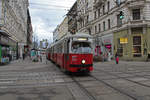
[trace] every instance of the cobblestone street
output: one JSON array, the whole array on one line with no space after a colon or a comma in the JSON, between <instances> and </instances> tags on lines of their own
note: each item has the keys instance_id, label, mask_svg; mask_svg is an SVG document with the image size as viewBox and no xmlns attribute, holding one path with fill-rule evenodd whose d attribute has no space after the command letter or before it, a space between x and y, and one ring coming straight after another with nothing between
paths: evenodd
<instances>
[{"instance_id":1,"label":"cobblestone street","mask_svg":"<svg viewBox=\"0 0 150 100\"><path fill-rule=\"evenodd\" d=\"M88 75L67 75L61 72L59 68L57 67L52 63L48 61L38 62L34 63L27 59L23 61L21 60L15 61L7 65L1 66L0 67L0 100L150 100L150 62L128 62L122 61L117 65L114 61L101 63L103 62L95 62L94 65L94 71Z\"/></svg>"}]
</instances>

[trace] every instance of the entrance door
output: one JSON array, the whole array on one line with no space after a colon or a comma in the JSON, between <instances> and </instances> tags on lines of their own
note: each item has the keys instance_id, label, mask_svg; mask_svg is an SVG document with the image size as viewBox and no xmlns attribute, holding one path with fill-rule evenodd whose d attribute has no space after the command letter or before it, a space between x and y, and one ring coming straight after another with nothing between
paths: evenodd
<instances>
[{"instance_id":1,"label":"entrance door","mask_svg":"<svg viewBox=\"0 0 150 100\"><path fill-rule=\"evenodd\" d=\"M142 55L141 42L141 36L133 36L133 57L141 57Z\"/></svg>"}]
</instances>

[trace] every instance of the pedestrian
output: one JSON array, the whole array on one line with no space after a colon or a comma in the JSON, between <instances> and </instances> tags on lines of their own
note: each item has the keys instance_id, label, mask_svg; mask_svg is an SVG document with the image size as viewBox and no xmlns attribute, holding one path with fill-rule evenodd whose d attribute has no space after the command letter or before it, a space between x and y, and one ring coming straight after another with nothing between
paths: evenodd
<instances>
[{"instance_id":1,"label":"pedestrian","mask_svg":"<svg viewBox=\"0 0 150 100\"><path fill-rule=\"evenodd\" d=\"M23 61L25 58L25 53L23 53Z\"/></svg>"},{"instance_id":2,"label":"pedestrian","mask_svg":"<svg viewBox=\"0 0 150 100\"><path fill-rule=\"evenodd\" d=\"M116 64L120 63L119 62L119 59L118 54L116 51L115 58Z\"/></svg>"},{"instance_id":3,"label":"pedestrian","mask_svg":"<svg viewBox=\"0 0 150 100\"><path fill-rule=\"evenodd\" d=\"M148 62L150 58L150 52L148 52L147 59Z\"/></svg>"},{"instance_id":4,"label":"pedestrian","mask_svg":"<svg viewBox=\"0 0 150 100\"><path fill-rule=\"evenodd\" d=\"M42 62L42 56L40 54L40 62Z\"/></svg>"}]
</instances>

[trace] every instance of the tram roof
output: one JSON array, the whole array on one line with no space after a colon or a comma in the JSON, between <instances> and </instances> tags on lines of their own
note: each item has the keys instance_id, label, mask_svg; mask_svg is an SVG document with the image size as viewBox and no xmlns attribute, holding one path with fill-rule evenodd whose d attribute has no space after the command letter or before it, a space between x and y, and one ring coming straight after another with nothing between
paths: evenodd
<instances>
[{"instance_id":1,"label":"tram roof","mask_svg":"<svg viewBox=\"0 0 150 100\"><path fill-rule=\"evenodd\" d=\"M92 36L88 34L80 32L76 32L78 33L71 35L73 34L70 34L66 37L83 37L92 38Z\"/></svg>"},{"instance_id":2,"label":"tram roof","mask_svg":"<svg viewBox=\"0 0 150 100\"><path fill-rule=\"evenodd\" d=\"M78 37L87 38L92 38L92 36L86 33L80 32L75 33L77 34L71 34L69 33L67 34L63 37L57 41L53 43L48 47L50 47L58 43L59 43L65 39L70 38L80 38Z\"/></svg>"}]
</instances>

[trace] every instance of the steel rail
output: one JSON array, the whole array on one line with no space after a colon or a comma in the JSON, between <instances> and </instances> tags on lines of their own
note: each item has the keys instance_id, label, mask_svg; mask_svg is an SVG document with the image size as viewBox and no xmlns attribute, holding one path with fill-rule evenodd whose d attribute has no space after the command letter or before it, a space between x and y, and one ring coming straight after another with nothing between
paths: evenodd
<instances>
[{"instance_id":1,"label":"steel rail","mask_svg":"<svg viewBox=\"0 0 150 100\"><path fill-rule=\"evenodd\" d=\"M122 90L115 87L109 84L104 81L99 79L92 75L89 75L98 81L104 84L109 87L110 87L115 90L122 94L127 96L133 99L134 100L138 100L136 97L124 91L122 91Z\"/></svg>"},{"instance_id":2,"label":"steel rail","mask_svg":"<svg viewBox=\"0 0 150 100\"><path fill-rule=\"evenodd\" d=\"M91 100L98 100L85 88L82 84L78 83L81 81L78 81L73 77L70 76L70 77L80 88L85 94L86 92L86 94L89 98Z\"/></svg>"}]
</instances>

